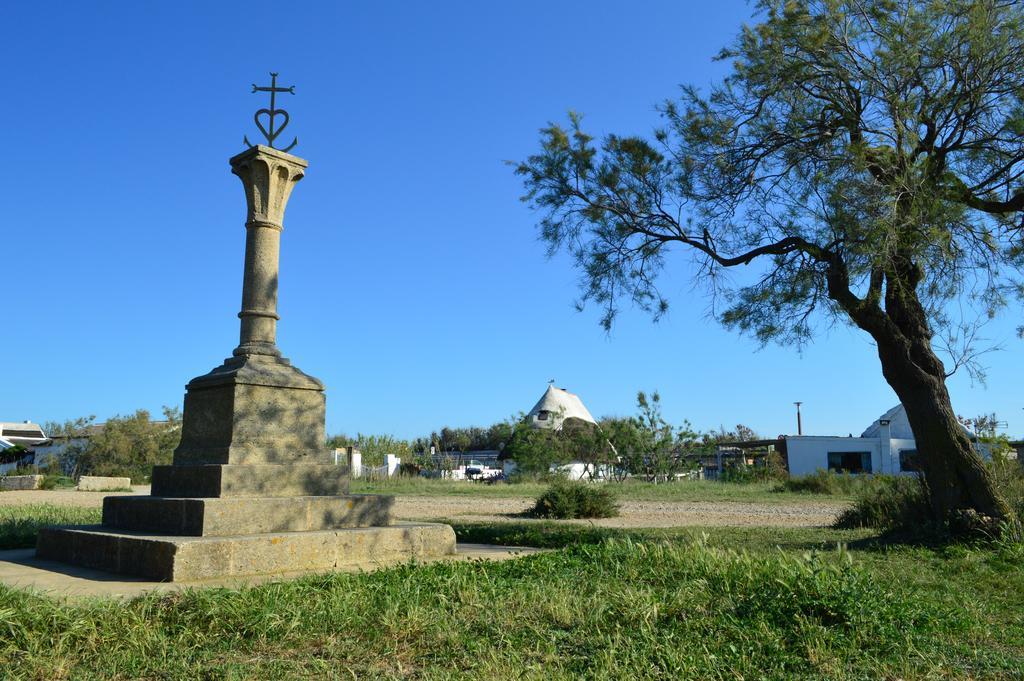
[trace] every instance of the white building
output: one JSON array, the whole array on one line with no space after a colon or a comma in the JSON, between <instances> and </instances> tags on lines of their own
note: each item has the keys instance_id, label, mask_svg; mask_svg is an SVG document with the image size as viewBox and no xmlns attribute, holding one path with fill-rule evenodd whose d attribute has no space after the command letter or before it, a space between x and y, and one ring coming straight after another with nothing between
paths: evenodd
<instances>
[{"instance_id":1,"label":"white building","mask_svg":"<svg viewBox=\"0 0 1024 681\"><path fill-rule=\"evenodd\" d=\"M916 463L917 452L915 440L904 408L901 403L880 416L858 437L808 436L784 436L789 473L794 476L811 474L820 469L838 472L885 474L889 475L912 474L918 470ZM964 428L972 442L976 440L975 436Z\"/></svg>"},{"instance_id":2,"label":"white building","mask_svg":"<svg viewBox=\"0 0 1024 681\"><path fill-rule=\"evenodd\" d=\"M548 429L560 430L567 420L574 418L596 425L596 421L584 405L578 396L564 389L549 385L542 397L526 416L532 427Z\"/></svg>"},{"instance_id":3,"label":"white building","mask_svg":"<svg viewBox=\"0 0 1024 681\"><path fill-rule=\"evenodd\" d=\"M597 422L583 403L579 396L564 389L549 385L540 399L527 415L526 419L533 428L559 431L574 419L597 427ZM580 461L572 461L560 466L552 466L551 472L559 472L571 480L590 479L604 479L612 473L606 467ZM517 469L516 462L506 459L503 463L503 472L508 476Z\"/></svg>"},{"instance_id":4,"label":"white building","mask_svg":"<svg viewBox=\"0 0 1024 681\"><path fill-rule=\"evenodd\" d=\"M0 422L0 475L5 474L21 465L30 464L34 461L33 451L37 445L47 442L47 438L39 425L28 421L22 422ZM21 446L30 452L17 457L3 456L3 452L16 446Z\"/></svg>"}]
</instances>

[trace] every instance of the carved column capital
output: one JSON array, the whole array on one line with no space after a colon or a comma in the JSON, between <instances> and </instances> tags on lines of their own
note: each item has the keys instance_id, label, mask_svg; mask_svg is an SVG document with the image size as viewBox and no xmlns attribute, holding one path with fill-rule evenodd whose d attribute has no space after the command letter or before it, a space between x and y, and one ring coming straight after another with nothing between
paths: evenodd
<instances>
[{"instance_id":1,"label":"carved column capital","mask_svg":"<svg viewBox=\"0 0 1024 681\"><path fill-rule=\"evenodd\" d=\"M257 145L231 158L232 172L241 179L246 194L247 204L247 227L254 224L282 229L285 209L292 190L297 182L301 180L308 165L307 161L296 156L262 145Z\"/></svg>"}]
</instances>

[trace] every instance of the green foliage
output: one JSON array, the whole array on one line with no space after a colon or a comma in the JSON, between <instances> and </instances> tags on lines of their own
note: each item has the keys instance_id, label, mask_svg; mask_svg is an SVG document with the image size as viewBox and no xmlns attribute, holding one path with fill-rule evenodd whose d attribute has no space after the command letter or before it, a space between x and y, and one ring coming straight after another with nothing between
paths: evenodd
<instances>
[{"instance_id":1,"label":"green foliage","mask_svg":"<svg viewBox=\"0 0 1024 681\"><path fill-rule=\"evenodd\" d=\"M931 518L927 489L920 478L913 476L872 476L856 492L854 505L838 517L835 526L839 528L876 528L912 538L926 538L939 541L964 535L971 536L992 537L1006 529L1012 534L1021 532L1016 520L1007 527L998 528L968 513L957 514L939 523ZM987 464L994 486L1002 498L1006 500L1018 518L1024 518L1024 470L1018 462L1012 460L996 459Z\"/></svg>"},{"instance_id":2,"label":"green foliage","mask_svg":"<svg viewBox=\"0 0 1024 681\"><path fill-rule=\"evenodd\" d=\"M681 471L684 466L678 450L679 445L695 440L697 434L691 428L687 421L679 430L670 425L662 415L660 394L656 391L649 395L643 391L637 391L637 415L627 421L619 422L609 431L612 442L619 453L621 469L628 474L641 477L650 482L674 479L676 473Z\"/></svg>"},{"instance_id":3,"label":"green foliage","mask_svg":"<svg viewBox=\"0 0 1024 681\"><path fill-rule=\"evenodd\" d=\"M616 456L602 427L577 419L565 419L560 429L535 428L525 418L515 425L508 443L502 453L503 458L514 460L522 473L529 475L545 475L554 467L576 461L587 464L589 476L595 477L600 466L615 466Z\"/></svg>"},{"instance_id":4,"label":"green foliage","mask_svg":"<svg viewBox=\"0 0 1024 681\"><path fill-rule=\"evenodd\" d=\"M75 475L79 468L79 461L89 442L91 436L98 428L94 425L95 415L90 415L60 422L48 421L43 426L43 431L51 438L64 444L63 448L59 455L59 460L51 462L55 467L61 469L51 471L55 473L59 472Z\"/></svg>"},{"instance_id":5,"label":"green foliage","mask_svg":"<svg viewBox=\"0 0 1024 681\"><path fill-rule=\"evenodd\" d=\"M101 509L58 506L47 504L30 504L32 505L10 506L0 505L0 550L35 547L39 528L52 525L98 524L101 520Z\"/></svg>"},{"instance_id":6,"label":"green foliage","mask_svg":"<svg viewBox=\"0 0 1024 681\"><path fill-rule=\"evenodd\" d=\"M70 489L76 486L75 480L71 477L60 474L45 474L40 482L39 489L45 490L62 489Z\"/></svg>"},{"instance_id":7,"label":"green foliage","mask_svg":"<svg viewBox=\"0 0 1024 681\"><path fill-rule=\"evenodd\" d=\"M38 489L47 490L62 488L73 488L76 484L72 478L63 474L61 469L61 465L59 461L49 461L46 466L40 467L33 465L20 465L15 469L7 473L8 476L36 475L42 475Z\"/></svg>"},{"instance_id":8,"label":"green foliage","mask_svg":"<svg viewBox=\"0 0 1024 681\"><path fill-rule=\"evenodd\" d=\"M22 464L5 474L5 476L13 476L36 475L41 473L35 466Z\"/></svg>"},{"instance_id":9,"label":"green foliage","mask_svg":"<svg viewBox=\"0 0 1024 681\"><path fill-rule=\"evenodd\" d=\"M613 493L604 485L558 479L538 498L530 513L535 517L561 519L600 518L614 517L618 515L618 507Z\"/></svg>"},{"instance_id":10,"label":"green foliage","mask_svg":"<svg viewBox=\"0 0 1024 681\"><path fill-rule=\"evenodd\" d=\"M113 417L93 433L74 463L74 477L85 475L127 477L136 482L148 482L154 465L171 464L173 456L173 451L180 439L181 417L178 408L163 407L164 421L152 421L148 411L141 409L131 415Z\"/></svg>"},{"instance_id":11,"label":"green foliage","mask_svg":"<svg viewBox=\"0 0 1024 681\"><path fill-rule=\"evenodd\" d=\"M998 432L1001 427L1005 427L1006 423L999 420L995 412L987 414L983 414L973 418L965 418L957 415L957 420L976 435L977 441L985 445L993 462L1004 463L1016 458L1014 449L1010 445L1010 438L1004 433Z\"/></svg>"},{"instance_id":12,"label":"green foliage","mask_svg":"<svg viewBox=\"0 0 1024 681\"><path fill-rule=\"evenodd\" d=\"M380 466L384 464L385 455L391 454L400 458L403 463L414 463L413 451L408 441L387 434L381 435L367 435L360 433L354 438L341 434L330 437L327 442L328 449L356 446L362 454L362 464L366 466Z\"/></svg>"},{"instance_id":13,"label":"green foliage","mask_svg":"<svg viewBox=\"0 0 1024 681\"><path fill-rule=\"evenodd\" d=\"M1016 460L1004 458L994 458L988 467L997 488L1010 505L1019 520L1024 521L1024 463Z\"/></svg>"},{"instance_id":14,"label":"green foliage","mask_svg":"<svg viewBox=\"0 0 1024 681\"><path fill-rule=\"evenodd\" d=\"M789 477L780 454L773 451L766 456L763 465L739 465L725 466L719 478L720 482L745 484L756 483L763 483L773 481L780 481L784 484L789 481Z\"/></svg>"},{"instance_id":15,"label":"green foliage","mask_svg":"<svg viewBox=\"0 0 1024 681\"><path fill-rule=\"evenodd\" d=\"M0 449L0 463L12 463L17 461L27 454L28 450L22 445L15 444L11 447Z\"/></svg>"},{"instance_id":16,"label":"green foliage","mask_svg":"<svg viewBox=\"0 0 1024 681\"><path fill-rule=\"evenodd\" d=\"M584 276L582 297L604 307L604 324L612 324L620 296L661 315L669 306L655 284L671 247L683 246L700 259L702 282L723 293L720 320L763 341L800 342L813 335L813 313L844 316L864 328L872 326L862 312L885 313L878 294L884 281L897 282L937 303L971 291L987 311L1006 304L1000 285L1022 262L1011 231L1024 204L1019 177L1024 151L1017 140L1024 123L1024 15L1019 3L961 0L940 3L911 0L876 0L862 4L805 0L786 2L758 1L756 25L746 27L719 56L733 67L725 80L704 92L685 86L681 98L660 107L666 125L649 139L608 135L598 145L582 128L580 115L570 112L568 127L552 125L542 130L541 151L517 166L529 202L543 212L539 230L552 251L568 249ZM756 261L764 270L747 284L731 289L728 277L703 276ZM960 269L981 268L990 279L969 277Z\"/></svg>"},{"instance_id":17,"label":"green foliage","mask_svg":"<svg viewBox=\"0 0 1024 681\"><path fill-rule=\"evenodd\" d=\"M73 604L0 586L0 607L5 623L0 652L11 678L303 678L332 676L446 678L827 678L831 679L1014 676L1024 657L1010 627L994 626L960 599L948 597L955 589L928 560L922 567L931 579L921 584L891 578L887 569L899 569L914 556L887 556L885 565L861 564L842 550L808 554L770 550L738 552L703 541L659 542L623 538L505 562L462 562L400 567L367 574L332 574L239 589L199 589L122 601L98 600ZM983 562L953 565L981 578L976 588L1012 605L1020 570L1004 572L997 588ZM994 622L1013 622L1013 612L999 611Z\"/></svg>"},{"instance_id":18,"label":"green foliage","mask_svg":"<svg viewBox=\"0 0 1024 681\"><path fill-rule=\"evenodd\" d=\"M516 422L521 419L508 421L502 421L485 428L473 426L467 427L453 428L446 426L426 437L417 438L410 444L416 452L429 452L432 445L437 453L463 453L473 451L488 450L501 451L510 440Z\"/></svg>"},{"instance_id":19,"label":"green foliage","mask_svg":"<svg viewBox=\"0 0 1024 681\"><path fill-rule=\"evenodd\" d=\"M802 476L790 477L782 481L778 488L778 491L827 495L853 495L866 488L872 488L882 476L854 475L847 472L838 473L819 468L813 473Z\"/></svg>"},{"instance_id":20,"label":"green foliage","mask_svg":"<svg viewBox=\"0 0 1024 681\"><path fill-rule=\"evenodd\" d=\"M573 112L566 126L551 124L541 131L540 150L516 166L528 202L540 212L539 228L550 254L567 251L580 273L582 302L599 305L605 329L611 327L623 299L661 317L670 305L657 285L674 249L697 261L691 271L713 297L719 322L765 343L800 346L833 322L854 324L877 343L885 377L907 407L912 428L923 433L929 419L948 420L951 409L943 384L949 371L935 352L934 338L950 338L952 367L975 366L972 327L1024 296L1021 221L1024 197L1024 3L989 0L786 0L759 0L755 18L718 57L728 63L729 75L706 90L685 86L680 97L661 106L664 126L648 138L610 134L596 143ZM976 467L968 442L953 429L939 427L926 475L934 478L933 506L940 515L963 504L1001 518L1010 512L985 478L971 479ZM724 269L751 268L743 277L725 276ZM959 489L943 484L954 477L967 481Z\"/></svg>"},{"instance_id":21,"label":"green foliage","mask_svg":"<svg viewBox=\"0 0 1024 681\"><path fill-rule=\"evenodd\" d=\"M812 528L609 529L576 524L531 522L455 526L460 541L566 549L501 563L481 561L401 566L373 573L323 575L238 589L202 588L130 599L64 600L0 585L0 652L6 678L331 678L336 675L435 678L829 678L1015 678L1024 664L1024 635L1018 623L1024 604L1024 571L1021 545L1006 541L994 547L873 547L865 531ZM99 522L99 509L36 507L0 507L0 547L32 546L38 525ZM18 543L7 543L15 526L33 525Z\"/></svg>"},{"instance_id":22,"label":"green foliage","mask_svg":"<svg viewBox=\"0 0 1024 681\"><path fill-rule=\"evenodd\" d=\"M921 480L915 476L877 476L877 484L865 487L857 494L853 507L843 512L835 522L836 528L852 528L863 527L887 530L912 530L913 534L917 534L932 526L926 492Z\"/></svg>"}]
</instances>

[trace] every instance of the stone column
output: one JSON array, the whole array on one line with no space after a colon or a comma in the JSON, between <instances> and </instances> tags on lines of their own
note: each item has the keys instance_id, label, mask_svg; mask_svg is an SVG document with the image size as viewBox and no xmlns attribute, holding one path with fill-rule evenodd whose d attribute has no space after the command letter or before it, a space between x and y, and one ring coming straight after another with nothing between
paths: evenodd
<instances>
[{"instance_id":1,"label":"stone column","mask_svg":"<svg viewBox=\"0 0 1024 681\"><path fill-rule=\"evenodd\" d=\"M154 469L154 494L196 496L198 487L191 482L194 471L179 470L179 466L294 464L325 466L329 461L324 432L325 400L323 383L292 366L276 347L277 302L280 239L287 202L296 183L303 177L307 164L305 159L259 144L229 159L233 173L241 179L246 197L246 238L239 345L221 366L189 382L185 398L181 441L174 454L174 466ZM307 470L311 489L323 489ZM223 472L213 471L205 474L223 482ZM186 480L181 486L167 480Z\"/></svg>"},{"instance_id":2,"label":"stone column","mask_svg":"<svg viewBox=\"0 0 1024 681\"><path fill-rule=\"evenodd\" d=\"M246 243L243 282L240 337L240 344L233 352L234 356L251 355L281 356L276 344L277 302L280 236L287 202L294 185L303 177L307 162L300 158L260 144L230 159L232 170L242 181L247 200Z\"/></svg>"}]
</instances>

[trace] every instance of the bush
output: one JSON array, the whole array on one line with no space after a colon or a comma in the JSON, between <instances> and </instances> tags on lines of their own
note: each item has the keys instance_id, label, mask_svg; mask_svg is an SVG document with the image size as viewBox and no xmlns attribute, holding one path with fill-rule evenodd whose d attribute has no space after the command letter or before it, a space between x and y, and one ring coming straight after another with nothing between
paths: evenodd
<instances>
[{"instance_id":1,"label":"bush","mask_svg":"<svg viewBox=\"0 0 1024 681\"><path fill-rule=\"evenodd\" d=\"M831 495L852 494L864 489L872 487L879 476L855 476L845 472L840 474L822 469L818 469L815 473L786 479L775 490L779 492L789 492Z\"/></svg>"},{"instance_id":2,"label":"bush","mask_svg":"<svg viewBox=\"0 0 1024 681\"><path fill-rule=\"evenodd\" d=\"M788 480L785 468L781 462L781 458L778 454L773 452L766 459L764 464L751 466L743 465L729 466L725 467L719 479L722 482L745 484L752 483L760 483L774 481L783 481L784 485Z\"/></svg>"},{"instance_id":3,"label":"bush","mask_svg":"<svg viewBox=\"0 0 1024 681\"><path fill-rule=\"evenodd\" d=\"M400 477L418 477L423 473L423 468L419 464L412 462L403 462L399 465L397 473Z\"/></svg>"},{"instance_id":4,"label":"bush","mask_svg":"<svg viewBox=\"0 0 1024 681\"><path fill-rule=\"evenodd\" d=\"M834 524L835 528L872 528L886 530L915 528L925 528L930 522L926 493L921 479L915 476L908 477L878 477L875 484L862 489L856 498L853 507L845 511L839 516Z\"/></svg>"},{"instance_id":5,"label":"bush","mask_svg":"<svg viewBox=\"0 0 1024 681\"><path fill-rule=\"evenodd\" d=\"M1006 460L993 461L989 466L996 488L1011 507L1019 519L1024 519L1024 468L1021 463L1015 460Z\"/></svg>"},{"instance_id":6,"label":"bush","mask_svg":"<svg viewBox=\"0 0 1024 681\"><path fill-rule=\"evenodd\" d=\"M147 410L137 410L134 415L113 417L107 420L102 429L93 434L84 450L78 453L72 467L75 478L83 475L96 476L125 477L148 483L154 465L171 464L173 457L173 452L181 437L181 423L179 409L164 407L164 421L152 421Z\"/></svg>"},{"instance_id":7,"label":"bush","mask_svg":"<svg viewBox=\"0 0 1024 681\"><path fill-rule=\"evenodd\" d=\"M608 489L585 483L562 478L555 481L538 499L529 513L535 517L565 519L592 518L604 518L618 516L618 506L612 493Z\"/></svg>"},{"instance_id":8,"label":"bush","mask_svg":"<svg viewBox=\"0 0 1024 681\"><path fill-rule=\"evenodd\" d=\"M841 514L833 526L839 528L875 528L902 535L940 539L961 536L993 537L1007 532L1020 534L1019 521L1024 515L1024 470L1016 461L995 461L988 464L996 490L1007 502L1017 516L1017 524L1013 527L1000 529L994 526L992 520L985 518L970 510L960 511L938 523L932 516L923 479L913 476L890 477L876 476L874 483L861 489L855 499L854 506Z\"/></svg>"},{"instance_id":9,"label":"bush","mask_svg":"<svg viewBox=\"0 0 1024 681\"><path fill-rule=\"evenodd\" d=\"M64 475L46 473L48 474L44 474L38 489L47 490L72 488L76 487L74 479Z\"/></svg>"}]
</instances>

